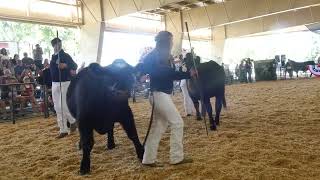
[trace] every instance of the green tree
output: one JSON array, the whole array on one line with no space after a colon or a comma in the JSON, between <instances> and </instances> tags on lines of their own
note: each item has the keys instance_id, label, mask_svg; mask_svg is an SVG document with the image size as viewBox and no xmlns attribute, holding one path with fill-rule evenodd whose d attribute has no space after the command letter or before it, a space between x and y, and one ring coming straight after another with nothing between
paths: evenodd
<instances>
[{"instance_id":1,"label":"green tree","mask_svg":"<svg viewBox=\"0 0 320 180\"><path fill-rule=\"evenodd\" d=\"M79 45L77 33L77 29L73 28L69 28L53 26L35 24L27 23L16 22L4 21L0 21L0 41L12 41L18 43L18 52L22 49L19 46L19 44L24 43L28 43L33 45L37 44L41 44L45 55L49 58L52 52L51 41L56 36L56 32L59 31L59 38L62 39L64 48L66 48L70 55L75 56L79 53Z\"/></svg>"}]
</instances>

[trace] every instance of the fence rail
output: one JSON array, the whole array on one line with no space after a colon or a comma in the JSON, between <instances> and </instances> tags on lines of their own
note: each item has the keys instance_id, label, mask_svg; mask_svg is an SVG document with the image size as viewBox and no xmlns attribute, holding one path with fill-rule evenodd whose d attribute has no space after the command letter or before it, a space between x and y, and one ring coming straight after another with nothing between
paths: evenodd
<instances>
[{"instance_id":1,"label":"fence rail","mask_svg":"<svg viewBox=\"0 0 320 180\"><path fill-rule=\"evenodd\" d=\"M1 120L0 121L4 121L11 120L14 125L16 120L22 117L24 118L31 117L44 116L44 118L48 118L50 114L49 108L50 106L49 99L51 93L49 89L44 85L39 85L32 83L16 83L0 84L1 97L0 98L0 116Z\"/></svg>"}]
</instances>

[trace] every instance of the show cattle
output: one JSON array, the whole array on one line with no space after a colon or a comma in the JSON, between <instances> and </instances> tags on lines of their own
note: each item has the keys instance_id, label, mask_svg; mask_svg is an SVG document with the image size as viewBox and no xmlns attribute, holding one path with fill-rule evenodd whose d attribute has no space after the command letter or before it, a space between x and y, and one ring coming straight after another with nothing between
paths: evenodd
<instances>
[{"instance_id":1,"label":"show cattle","mask_svg":"<svg viewBox=\"0 0 320 180\"><path fill-rule=\"evenodd\" d=\"M298 76L298 72L301 71L306 72L308 69L308 65L315 65L315 62L313 61L297 62L296 62L292 60L288 60L286 67L285 65L286 69L285 72L285 76L286 78L286 73L292 71L296 72L297 78Z\"/></svg>"},{"instance_id":2,"label":"show cattle","mask_svg":"<svg viewBox=\"0 0 320 180\"><path fill-rule=\"evenodd\" d=\"M197 119L200 120L201 118L199 108L199 101L202 101L203 113L206 111L208 114L210 122L210 130L216 130L216 125L219 125L220 119L220 114L223 104L226 108L225 93L225 73L223 67L213 61L206 62L204 63L200 63L200 59L198 56L195 61L196 66L198 71L198 75L199 75L197 79L193 79L187 80L187 85L189 94L194 104L196 111L197 115ZM188 70L194 67L191 53L188 53L184 61ZM210 97L216 97L215 109L216 113L215 118L213 118L212 111L212 107L210 101Z\"/></svg>"},{"instance_id":3,"label":"show cattle","mask_svg":"<svg viewBox=\"0 0 320 180\"><path fill-rule=\"evenodd\" d=\"M83 153L80 168L80 174L84 175L90 172L90 153L93 147L94 143L93 131L95 130L100 134L104 134L108 133L108 142L107 146L109 149L114 148L113 128L115 122L119 122L126 132L129 138L134 144L137 156L141 160L143 157L144 149L138 137L134 119L131 109L128 104L128 100L134 80L132 75L133 73L133 67L132 67L122 60L116 60L111 66L103 67L97 64L92 64L81 70L71 82L67 94L67 104L70 111L77 121L80 134L80 144Z\"/></svg>"}]
</instances>

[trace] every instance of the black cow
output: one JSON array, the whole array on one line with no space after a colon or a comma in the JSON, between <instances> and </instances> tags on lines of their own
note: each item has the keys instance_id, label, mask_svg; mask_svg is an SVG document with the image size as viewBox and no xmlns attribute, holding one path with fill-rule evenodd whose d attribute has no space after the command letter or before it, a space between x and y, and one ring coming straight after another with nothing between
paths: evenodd
<instances>
[{"instance_id":1,"label":"black cow","mask_svg":"<svg viewBox=\"0 0 320 180\"><path fill-rule=\"evenodd\" d=\"M137 156L141 160L143 157L144 149L139 140L133 115L128 103L129 93L133 83L132 72L133 68L122 60L116 60L113 64L104 68L97 64L93 63L79 72L75 78L71 82L67 94L67 104L72 116L76 118L79 126L80 138L80 145L82 148L83 155L80 167L80 174L83 175L90 172L90 153L94 144L93 130L96 130L100 134L104 134L108 133L108 149L114 148L113 128L115 122L119 122L126 132L129 138L133 143L135 147Z\"/></svg>"},{"instance_id":2,"label":"black cow","mask_svg":"<svg viewBox=\"0 0 320 180\"><path fill-rule=\"evenodd\" d=\"M285 76L286 78L286 73L289 72L289 74L291 70L295 72L296 72L297 77L298 79L298 72L301 71L306 72L308 70L307 66L310 65L315 65L315 62L313 61L297 62L296 62L292 60L288 60L289 67L293 68L291 69L286 68L285 72Z\"/></svg>"},{"instance_id":3,"label":"black cow","mask_svg":"<svg viewBox=\"0 0 320 180\"><path fill-rule=\"evenodd\" d=\"M207 112L209 117L210 123L210 130L216 130L216 125L219 125L220 119L220 114L223 104L226 108L225 93L225 75L224 68L215 62L211 61L204 63L200 63L200 57L197 57L195 61L199 75L198 79L193 79L187 80L187 85L189 94L194 104L196 111L198 120L201 120L199 109L199 99L201 102L201 94L203 95L202 110L203 113ZM184 59L187 69L189 70L194 67L191 53L188 53ZM216 97L215 110L216 112L215 119L213 118L212 111L212 107L210 101L210 97Z\"/></svg>"}]
</instances>

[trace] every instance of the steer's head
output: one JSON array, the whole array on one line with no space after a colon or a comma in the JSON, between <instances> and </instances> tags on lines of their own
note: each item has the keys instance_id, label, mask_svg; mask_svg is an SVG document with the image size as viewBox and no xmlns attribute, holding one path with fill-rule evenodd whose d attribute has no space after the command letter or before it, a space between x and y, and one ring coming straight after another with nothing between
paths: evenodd
<instances>
[{"instance_id":1,"label":"steer's head","mask_svg":"<svg viewBox=\"0 0 320 180\"><path fill-rule=\"evenodd\" d=\"M184 58L183 62L185 65L188 71L192 68L194 68L194 66L198 66L200 64L200 60L201 61L199 56L195 56L195 58L192 53L187 53L185 58Z\"/></svg>"},{"instance_id":2,"label":"steer's head","mask_svg":"<svg viewBox=\"0 0 320 180\"><path fill-rule=\"evenodd\" d=\"M134 67L128 64L125 60L121 59L115 59L112 64L106 67L108 71L110 71L116 78L118 82L116 88L120 90L130 91L132 88L135 81L134 72L135 74Z\"/></svg>"}]
</instances>

